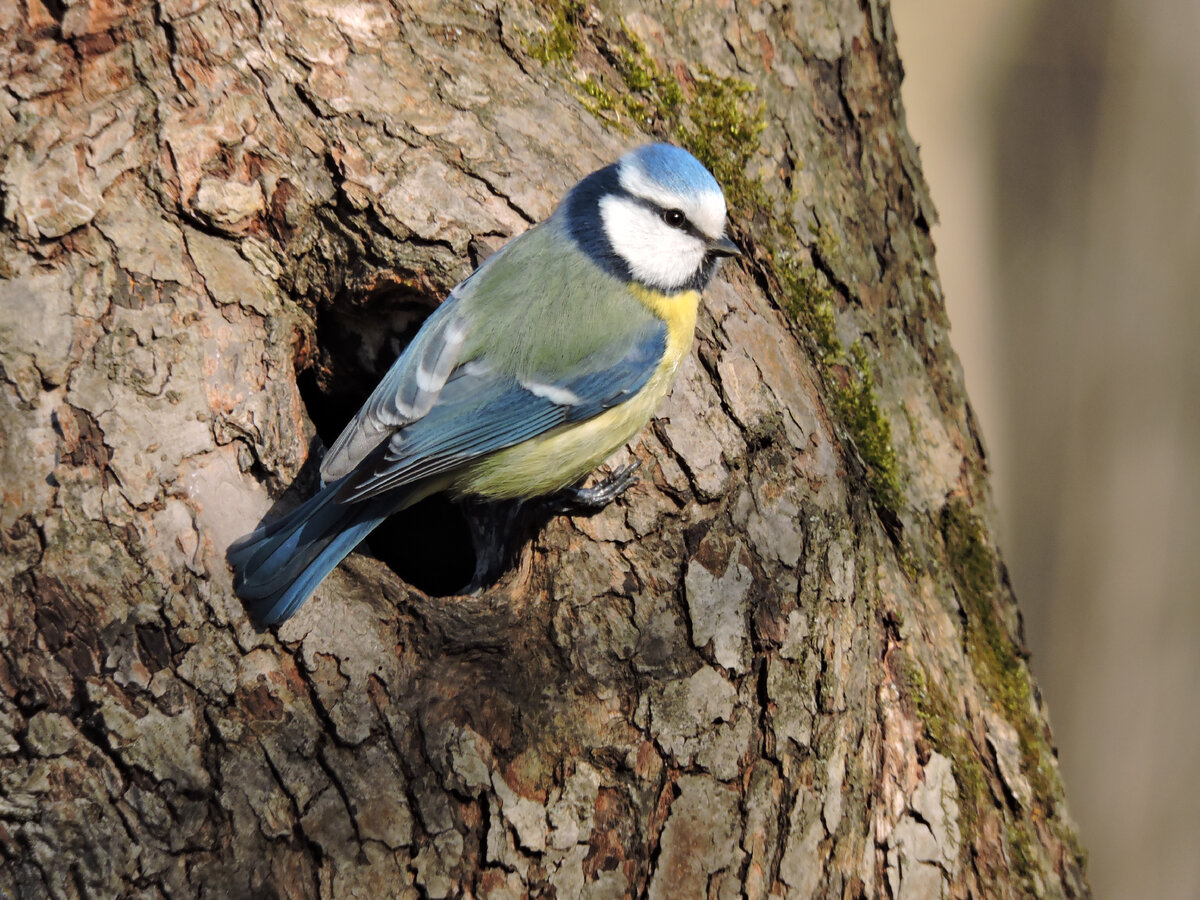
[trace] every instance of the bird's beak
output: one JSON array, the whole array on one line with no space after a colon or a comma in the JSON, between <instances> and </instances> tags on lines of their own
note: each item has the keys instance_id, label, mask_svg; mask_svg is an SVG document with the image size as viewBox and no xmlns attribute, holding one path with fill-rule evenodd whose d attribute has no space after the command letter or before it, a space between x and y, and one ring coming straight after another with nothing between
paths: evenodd
<instances>
[{"instance_id":1,"label":"bird's beak","mask_svg":"<svg viewBox=\"0 0 1200 900\"><path fill-rule=\"evenodd\" d=\"M729 238L723 236L709 242L708 247L708 252L714 256L723 257L734 257L743 255L740 250Z\"/></svg>"}]
</instances>

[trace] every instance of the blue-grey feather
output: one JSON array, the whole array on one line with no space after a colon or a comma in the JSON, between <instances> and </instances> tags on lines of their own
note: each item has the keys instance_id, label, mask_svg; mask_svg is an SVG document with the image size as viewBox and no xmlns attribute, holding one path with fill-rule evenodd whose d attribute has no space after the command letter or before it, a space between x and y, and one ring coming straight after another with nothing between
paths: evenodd
<instances>
[{"instance_id":1,"label":"blue-grey feather","mask_svg":"<svg viewBox=\"0 0 1200 900\"><path fill-rule=\"evenodd\" d=\"M581 403L560 404L530 391L515 379L490 369L474 375L457 373L444 386L436 406L421 419L396 432L388 442L387 449L373 469L359 468L351 482L354 502L380 496L415 479L431 477L452 470L467 460L518 444L548 430L588 419L634 395L650 379L666 349L666 325L658 320L636 340L617 364L597 371L583 371L547 382L579 396Z\"/></svg>"},{"instance_id":2,"label":"blue-grey feather","mask_svg":"<svg viewBox=\"0 0 1200 900\"><path fill-rule=\"evenodd\" d=\"M682 195L701 193L721 194L720 186L708 170L689 152L673 145L661 143L656 143L640 147L630 153L619 165L635 163L647 176L667 190Z\"/></svg>"},{"instance_id":3,"label":"blue-grey feather","mask_svg":"<svg viewBox=\"0 0 1200 900\"><path fill-rule=\"evenodd\" d=\"M388 515L406 505L409 498L421 495L420 485L408 485L407 489L367 503L352 502L348 477L328 485L300 506L239 540L229 548L227 556L235 572L235 589L246 603L251 616L261 624L272 624L290 616L329 572L368 534Z\"/></svg>"},{"instance_id":4,"label":"blue-grey feather","mask_svg":"<svg viewBox=\"0 0 1200 900\"><path fill-rule=\"evenodd\" d=\"M457 361L466 327L462 319L462 309L457 299L461 285L429 317L419 333L393 365L331 448L322 462L321 472L324 482L336 481L347 474L398 427L421 417L434 406L442 383L446 380ZM417 373L423 368L434 377L433 388L421 388Z\"/></svg>"},{"instance_id":5,"label":"blue-grey feather","mask_svg":"<svg viewBox=\"0 0 1200 900\"><path fill-rule=\"evenodd\" d=\"M380 516L361 520L349 525L345 530L334 534L321 550L282 593L272 595L250 604L250 614L264 626L288 619L311 594L325 577L376 527L382 522L384 517Z\"/></svg>"}]
</instances>

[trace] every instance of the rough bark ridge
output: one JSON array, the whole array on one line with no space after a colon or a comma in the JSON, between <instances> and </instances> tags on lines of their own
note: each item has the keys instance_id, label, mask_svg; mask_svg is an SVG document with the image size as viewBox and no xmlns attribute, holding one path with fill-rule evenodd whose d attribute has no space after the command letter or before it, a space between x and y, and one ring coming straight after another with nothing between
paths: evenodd
<instances>
[{"instance_id":1,"label":"rough bark ridge","mask_svg":"<svg viewBox=\"0 0 1200 900\"><path fill-rule=\"evenodd\" d=\"M1087 894L1043 710L1022 656L1019 617L991 537L984 457L949 343L926 224L933 214L898 102L900 70L885 3L802 4L413 4L168 0L152 5L26 3L0 7L0 193L0 440L4 477L0 622L0 892L17 896L938 897ZM383 562L358 553L278 633L255 631L233 595L222 553L295 480L307 490L320 419L345 418L404 334L489 249L544 216L570 183L640 139L634 130L684 141L718 171L751 260L709 291L695 351L659 421L627 451L644 461L641 485L596 518L551 521L500 584L477 599L433 597L409 587Z\"/></svg>"}]
</instances>

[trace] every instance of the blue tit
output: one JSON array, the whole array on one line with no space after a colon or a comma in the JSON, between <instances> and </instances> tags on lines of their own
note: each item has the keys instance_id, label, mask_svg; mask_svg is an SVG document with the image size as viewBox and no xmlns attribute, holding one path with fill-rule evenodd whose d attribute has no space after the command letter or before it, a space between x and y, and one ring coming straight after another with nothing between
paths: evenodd
<instances>
[{"instance_id":1,"label":"blue tit","mask_svg":"<svg viewBox=\"0 0 1200 900\"><path fill-rule=\"evenodd\" d=\"M701 291L711 280L721 259L740 252L725 235L726 206L721 187L703 165L686 151L665 143L637 148L577 183L549 218L506 244L456 287L429 318L330 449L321 466L322 489L300 507L235 542L227 554L235 573L235 587L254 619L266 625L289 618L333 568L386 517L436 492L489 501L545 496L578 483L647 424L691 347Z\"/></svg>"}]
</instances>

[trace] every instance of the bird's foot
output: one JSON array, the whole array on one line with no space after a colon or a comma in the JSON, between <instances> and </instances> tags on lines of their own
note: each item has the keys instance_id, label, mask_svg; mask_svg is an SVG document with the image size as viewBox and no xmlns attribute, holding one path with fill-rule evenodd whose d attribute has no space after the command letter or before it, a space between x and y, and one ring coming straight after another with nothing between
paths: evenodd
<instances>
[{"instance_id":1,"label":"bird's foot","mask_svg":"<svg viewBox=\"0 0 1200 900\"><path fill-rule=\"evenodd\" d=\"M544 499L545 507L548 512L560 514L576 515L593 513L602 509L619 497L637 481L637 472L641 463L635 460L617 470L591 487L587 488L576 486L563 489Z\"/></svg>"}]
</instances>

